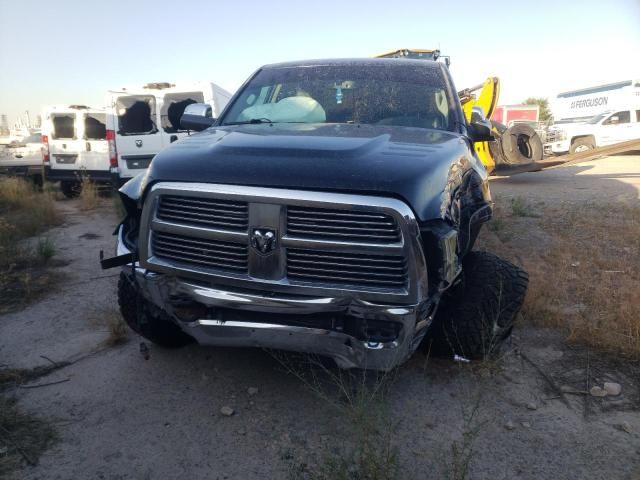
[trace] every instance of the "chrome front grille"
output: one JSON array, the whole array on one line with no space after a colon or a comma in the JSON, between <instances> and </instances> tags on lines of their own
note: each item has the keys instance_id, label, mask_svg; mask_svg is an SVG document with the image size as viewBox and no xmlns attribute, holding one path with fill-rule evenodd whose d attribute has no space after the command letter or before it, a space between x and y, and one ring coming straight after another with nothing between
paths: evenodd
<instances>
[{"instance_id":1,"label":"chrome front grille","mask_svg":"<svg viewBox=\"0 0 640 480\"><path fill-rule=\"evenodd\" d=\"M319 239L332 239L370 243L395 242L400 240L400 231L397 223L392 216L381 213L333 209L289 206L287 210L287 232L290 234Z\"/></svg>"},{"instance_id":2,"label":"chrome front grille","mask_svg":"<svg viewBox=\"0 0 640 480\"><path fill-rule=\"evenodd\" d=\"M298 281L321 283L331 283L356 286L369 286L377 288L402 288L406 286L408 280L406 262L403 256L387 256L352 254L337 252L327 252L319 250L296 249L290 248L287 252L287 270L289 278Z\"/></svg>"},{"instance_id":3,"label":"chrome front grille","mask_svg":"<svg viewBox=\"0 0 640 480\"><path fill-rule=\"evenodd\" d=\"M157 213L158 218L168 221L214 228L227 229L237 231L246 231L248 226L248 204L243 202L195 197L168 195L163 195L160 200Z\"/></svg>"},{"instance_id":4,"label":"chrome front grille","mask_svg":"<svg viewBox=\"0 0 640 480\"><path fill-rule=\"evenodd\" d=\"M420 242L418 226L411 210L401 200L380 197L226 185L165 182L154 185L147 196L141 218L140 237L140 265L151 270L223 284L237 288L250 288L294 294L342 297L348 292L357 292L361 299L388 303L409 301L423 298L427 289L426 266ZM266 248L265 238L270 239Z\"/></svg>"},{"instance_id":5,"label":"chrome front grille","mask_svg":"<svg viewBox=\"0 0 640 480\"><path fill-rule=\"evenodd\" d=\"M174 261L185 266L194 265L201 265L218 270L247 273L248 269L248 247L241 244L192 237L185 235L176 235L163 232L153 232L151 242L153 251L158 258Z\"/></svg>"},{"instance_id":6,"label":"chrome front grille","mask_svg":"<svg viewBox=\"0 0 640 480\"><path fill-rule=\"evenodd\" d=\"M561 131L553 129L549 129L546 133L545 140L544 138L545 143L550 143L558 141L562 140L561 139Z\"/></svg>"}]
</instances>

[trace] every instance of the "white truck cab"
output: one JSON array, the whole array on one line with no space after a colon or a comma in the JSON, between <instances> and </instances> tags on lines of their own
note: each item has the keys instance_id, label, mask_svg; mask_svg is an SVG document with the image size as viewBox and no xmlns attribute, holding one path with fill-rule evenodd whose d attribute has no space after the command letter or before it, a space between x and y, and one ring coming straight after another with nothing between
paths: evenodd
<instances>
[{"instance_id":1,"label":"white truck cab","mask_svg":"<svg viewBox=\"0 0 640 480\"><path fill-rule=\"evenodd\" d=\"M557 154L574 153L588 150L599 147L636 139L640 139L640 107L637 109L611 110L598 114L583 122L571 123L560 123L552 125L547 132L547 142L544 146L545 154Z\"/></svg>"},{"instance_id":2,"label":"white truck cab","mask_svg":"<svg viewBox=\"0 0 640 480\"><path fill-rule=\"evenodd\" d=\"M180 119L187 105L194 103L205 103L211 105L214 117L218 116L231 98L231 94L214 83L206 82L197 82L178 84L162 82L150 83L140 87L131 87L109 90L106 103L110 114L107 119L107 133L112 174L117 177L118 183L122 184L146 169L155 155L161 150L189 133L180 127Z\"/></svg>"},{"instance_id":3,"label":"white truck cab","mask_svg":"<svg viewBox=\"0 0 640 480\"><path fill-rule=\"evenodd\" d=\"M45 179L51 181L61 181L61 189L66 196L71 197L76 196L79 192L80 181L83 177L93 182L100 183L110 183L112 179L110 168L106 134L107 112L103 109L90 107L82 105L58 105L45 108L42 116L43 122L42 126L43 158L45 169Z\"/></svg>"}]
</instances>

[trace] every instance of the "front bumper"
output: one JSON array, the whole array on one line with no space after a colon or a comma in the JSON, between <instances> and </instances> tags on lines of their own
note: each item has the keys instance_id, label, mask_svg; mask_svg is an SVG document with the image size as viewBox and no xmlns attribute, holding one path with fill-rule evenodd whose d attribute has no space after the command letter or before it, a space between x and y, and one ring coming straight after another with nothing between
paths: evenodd
<instances>
[{"instance_id":1,"label":"front bumper","mask_svg":"<svg viewBox=\"0 0 640 480\"><path fill-rule=\"evenodd\" d=\"M563 140L561 141L552 142L544 144L543 149L545 154L549 155L554 154L563 154L569 152L570 148L570 140Z\"/></svg>"},{"instance_id":2,"label":"front bumper","mask_svg":"<svg viewBox=\"0 0 640 480\"><path fill-rule=\"evenodd\" d=\"M83 177L88 177L91 181L99 183L106 183L117 184L118 177L108 170L87 170L57 169L52 168L49 166L45 166L45 179L52 182L59 181L78 181Z\"/></svg>"},{"instance_id":3,"label":"front bumper","mask_svg":"<svg viewBox=\"0 0 640 480\"><path fill-rule=\"evenodd\" d=\"M379 305L359 299L355 296L329 297L278 294L256 290L231 289L224 286L182 279L172 275L152 272L136 264L123 267L124 272L135 277L135 282L141 294L156 307L163 311L185 332L203 346L255 347L293 351L330 357L342 368L358 368L376 370L388 370L406 361L420 344L432 320L436 304L428 300L416 305ZM371 323L388 329L385 338L372 341L354 333L354 325L359 326L356 330L365 331ZM120 231L117 252L120 256L130 252L123 243Z\"/></svg>"}]
</instances>

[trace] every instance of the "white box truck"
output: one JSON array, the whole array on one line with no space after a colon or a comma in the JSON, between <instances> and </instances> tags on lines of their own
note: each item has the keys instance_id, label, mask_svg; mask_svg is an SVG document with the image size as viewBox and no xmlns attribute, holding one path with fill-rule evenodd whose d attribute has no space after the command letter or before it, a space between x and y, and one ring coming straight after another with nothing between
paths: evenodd
<instances>
[{"instance_id":1,"label":"white box truck","mask_svg":"<svg viewBox=\"0 0 640 480\"><path fill-rule=\"evenodd\" d=\"M107 134L111 172L119 184L124 183L147 168L155 154L173 142L189 133L180 127L180 119L187 105L194 103L205 103L211 106L214 117L218 116L231 98L231 93L210 82L173 83L161 82L147 84L143 86L108 90L106 102L109 113L107 120Z\"/></svg>"},{"instance_id":2,"label":"white box truck","mask_svg":"<svg viewBox=\"0 0 640 480\"><path fill-rule=\"evenodd\" d=\"M574 153L629 140L640 139L640 80L627 80L618 82L561 93L551 103L555 123L549 127L544 147L545 154L556 154Z\"/></svg>"},{"instance_id":3,"label":"white box truck","mask_svg":"<svg viewBox=\"0 0 640 480\"><path fill-rule=\"evenodd\" d=\"M57 105L45 108L42 115L42 140L44 144L43 157L45 169L45 179L49 181L60 181L61 189L65 196L72 197L76 196L80 193L81 179L85 179L97 183L109 183L113 180L110 169L106 132L107 114L104 109L90 107L82 105Z\"/></svg>"}]
</instances>

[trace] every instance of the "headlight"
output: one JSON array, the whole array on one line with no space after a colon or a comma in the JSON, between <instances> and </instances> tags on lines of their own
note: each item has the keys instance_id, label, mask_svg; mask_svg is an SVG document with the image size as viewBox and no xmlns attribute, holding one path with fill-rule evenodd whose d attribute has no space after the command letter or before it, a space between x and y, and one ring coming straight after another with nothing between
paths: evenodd
<instances>
[{"instance_id":1,"label":"headlight","mask_svg":"<svg viewBox=\"0 0 640 480\"><path fill-rule=\"evenodd\" d=\"M558 140L566 140L567 138L567 132L565 131L560 130L559 132L558 130Z\"/></svg>"}]
</instances>

